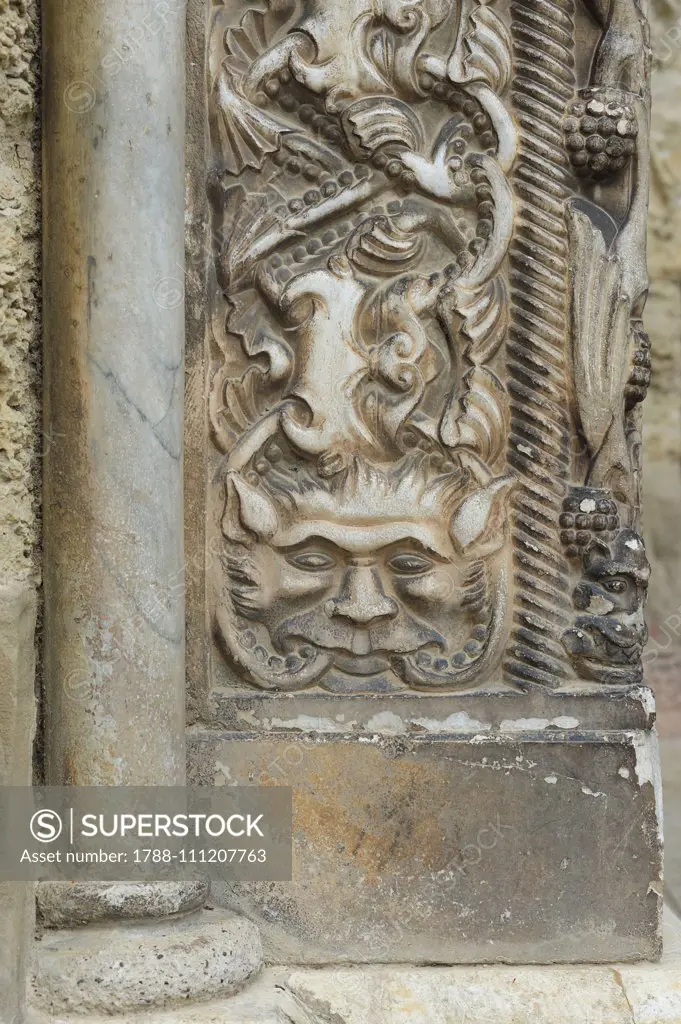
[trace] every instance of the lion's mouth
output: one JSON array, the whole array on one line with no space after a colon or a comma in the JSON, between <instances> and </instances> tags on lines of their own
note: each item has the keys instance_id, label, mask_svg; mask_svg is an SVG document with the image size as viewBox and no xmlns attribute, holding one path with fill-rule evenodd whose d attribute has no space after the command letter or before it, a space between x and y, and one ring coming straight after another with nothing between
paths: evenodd
<instances>
[{"instance_id":1,"label":"lion's mouth","mask_svg":"<svg viewBox=\"0 0 681 1024\"><path fill-rule=\"evenodd\" d=\"M368 631L355 630L350 647L324 642L323 638L295 635L287 636L287 644L298 646L302 643L313 643L332 657L334 666L345 674L367 677L395 669L407 659L423 671L453 671L469 667L483 655L489 638L489 626L481 622L473 627L467 639L455 651L449 652L447 641L430 639L407 650L403 645L372 647Z\"/></svg>"},{"instance_id":2,"label":"lion's mouth","mask_svg":"<svg viewBox=\"0 0 681 1024\"><path fill-rule=\"evenodd\" d=\"M334 666L345 674L366 677L370 677L390 670L390 661L387 656L375 653L364 655L349 654L342 650L333 650L332 652Z\"/></svg>"},{"instance_id":3,"label":"lion's mouth","mask_svg":"<svg viewBox=\"0 0 681 1024\"><path fill-rule=\"evenodd\" d=\"M443 651L447 646L447 640L438 630L405 613L395 620L363 626L322 618L316 611L284 621L271 635L276 647L285 653L297 646L302 642L311 644L337 657L356 659L361 663L366 658L380 658L386 660L397 654L412 654L424 647L432 646Z\"/></svg>"}]
</instances>

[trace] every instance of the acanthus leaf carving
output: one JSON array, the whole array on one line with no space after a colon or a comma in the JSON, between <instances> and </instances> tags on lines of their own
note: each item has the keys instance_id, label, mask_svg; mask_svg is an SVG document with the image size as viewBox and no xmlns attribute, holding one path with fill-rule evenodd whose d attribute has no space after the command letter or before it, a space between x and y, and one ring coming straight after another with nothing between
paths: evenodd
<instances>
[{"instance_id":1,"label":"acanthus leaf carving","mask_svg":"<svg viewBox=\"0 0 681 1024\"><path fill-rule=\"evenodd\" d=\"M463 448L477 456L483 466L493 466L503 457L509 426L506 392L498 378L484 367L475 366L468 370L463 379L464 390L460 397L455 393L450 397L440 428L440 435L444 444L452 449Z\"/></svg>"},{"instance_id":2,"label":"acanthus leaf carving","mask_svg":"<svg viewBox=\"0 0 681 1024\"><path fill-rule=\"evenodd\" d=\"M489 4L476 0L472 5L469 1L463 4L462 19L467 22L467 30L463 35L460 46L455 49L449 60L447 72L451 80L458 83L483 82L497 95L503 95L510 80L512 63L511 56L512 43L508 30L500 17Z\"/></svg>"},{"instance_id":3,"label":"acanthus leaf carving","mask_svg":"<svg viewBox=\"0 0 681 1024\"><path fill-rule=\"evenodd\" d=\"M616 489L625 501L632 498L629 490L631 474L624 419L625 387L630 371L630 323L631 299L622 292L622 267L616 256L607 253L603 236L584 213L573 209L569 214L569 231L575 257L573 273L573 368L575 393L581 428L588 444L591 462L586 484L608 490Z\"/></svg>"},{"instance_id":4,"label":"acanthus leaf carving","mask_svg":"<svg viewBox=\"0 0 681 1024\"><path fill-rule=\"evenodd\" d=\"M279 122L263 113L238 92L228 71L224 70L216 84L216 108L218 112L218 136L221 140L221 151L224 162L223 167L227 173L238 175L246 168L261 170L268 156L280 149L281 135L287 130Z\"/></svg>"}]
</instances>

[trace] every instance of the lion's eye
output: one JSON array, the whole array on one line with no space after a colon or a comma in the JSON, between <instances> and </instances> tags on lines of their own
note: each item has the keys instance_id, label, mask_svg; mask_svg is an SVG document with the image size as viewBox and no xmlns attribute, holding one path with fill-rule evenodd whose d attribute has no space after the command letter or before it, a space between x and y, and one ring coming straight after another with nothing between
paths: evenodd
<instances>
[{"instance_id":1,"label":"lion's eye","mask_svg":"<svg viewBox=\"0 0 681 1024\"><path fill-rule=\"evenodd\" d=\"M318 551L311 551L309 552L301 552L294 554L288 556L287 561L296 568L306 571L313 572L319 572L331 569L336 565L335 561L331 556L324 552Z\"/></svg>"},{"instance_id":2,"label":"lion's eye","mask_svg":"<svg viewBox=\"0 0 681 1024\"><path fill-rule=\"evenodd\" d=\"M398 575L409 576L420 575L427 572L433 568L433 564L430 559L420 555L411 553L396 554L389 562L388 566L392 572Z\"/></svg>"},{"instance_id":3,"label":"lion's eye","mask_svg":"<svg viewBox=\"0 0 681 1024\"><path fill-rule=\"evenodd\" d=\"M605 582L605 588L608 592L615 593L621 593L627 590L628 585L625 580L617 579L613 579Z\"/></svg>"}]
</instances>

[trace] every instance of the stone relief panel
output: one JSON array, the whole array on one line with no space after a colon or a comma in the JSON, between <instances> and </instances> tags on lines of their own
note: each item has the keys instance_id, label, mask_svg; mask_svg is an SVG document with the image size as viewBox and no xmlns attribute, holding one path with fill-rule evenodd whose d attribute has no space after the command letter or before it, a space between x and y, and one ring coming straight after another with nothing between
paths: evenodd
<instances>
[{"instance_id":1,"label":"stone relief panel","mask_svg":"<svg viewBox=\"0 0 681 1024\"><path fill-rule=\"evenodd\" d=\"M208 181L214 266L208 392L211 449L208 512L208 599L214 662L230 667L241 689L294 691L311 688L343 693L419 691L454 692L497 685L519 689L584 681L605 686L640 683L648 566L640 535L640 405L650 378L650 345L640 323L647 284L644 256L647 185L647 38L636 3L445 0L256 0L212 5L209 39L210 153Z\"/></svg>"}]
</instances>

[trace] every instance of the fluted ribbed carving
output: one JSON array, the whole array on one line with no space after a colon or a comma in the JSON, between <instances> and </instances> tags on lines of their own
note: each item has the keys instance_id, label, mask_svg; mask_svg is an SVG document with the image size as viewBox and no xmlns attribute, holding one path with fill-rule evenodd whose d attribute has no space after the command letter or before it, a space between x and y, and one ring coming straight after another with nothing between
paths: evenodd
<instances>
[{"instance_id":1,"label":"fluted ribbed carving","mask_svg":"<svg viewBox=\"0 0 681 1024\"><path fill-rule=\"evenodd\" d=\"M568 567L560 545L558 523L570 462L567 391L568 245L564 206L569 189L570 170L563 146L562 121L566 105L574 94L573 0L525 0L511 4L514 57L513 104L520 128L520 143L514 183L518 199L516 229L510 252L511 266L512 320L508 349L508 366L512 413L509 460L521 480L514 499L515 579L514 627L506 662L507 673L517 682L556 685L570 673L560 637L570 614Z\"/></svg>"}]
</instances>

